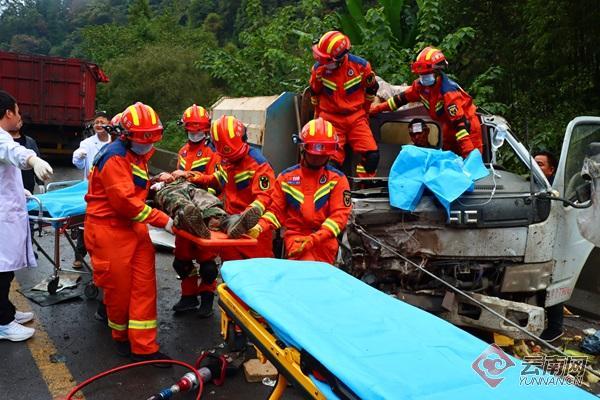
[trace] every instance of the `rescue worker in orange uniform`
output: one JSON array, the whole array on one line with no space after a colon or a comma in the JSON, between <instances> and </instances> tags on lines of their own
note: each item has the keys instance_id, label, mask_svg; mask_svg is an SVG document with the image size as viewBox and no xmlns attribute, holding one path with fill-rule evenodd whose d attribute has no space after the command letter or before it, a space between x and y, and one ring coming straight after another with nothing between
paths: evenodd
<instances>
[{"instance_id":1,"label":"rescue worker in orange uniform","mask_svg":"<svg viewBox=\"0 0 600 400\"><path fill-rule=\"evenodd\" d=\"M306 123L300 134L301 162L283 171L277 178L272 195L272 203L257 225L250 230L249 235L254 236L283 226L285 230L283 238L288 259L321 261L334 264L339 247L337 237L346 226L351 210L351 199L348 180L344 174L328 164L329 159L337 150L339 140L332 123L319 118Z\"/></svg>"},{"instance_id":2,"label":"rescue worker in orange uniform","mask_svg":"<svg viewBox=\"0 0 600 400\"><path fill-rule=\"evenodd\" d=\"M171 308L176 312L183 312L197 309L200 304L198 315L203 318L211 316L213 312L213 302L216 289L216 279L218 275L218 269L215 260L215 253L199 247L193 242L176 234L173 267L181 280L182 294L180 300ZM180 121L187 133L188 141L178 152L178 159L177 170L170 174L161 174L158 179L168 183L180 177L191 177L196 173L212 175L216 170L216 166L220 159L209 141L210 129L210 117L206 109L195 104L185 110ZM199 269L193 264L195 259L199 265ZM201 301L197 301L199 294Z\"/></svg>"},{"instance_id":3,"label":"rescue worker in orange uniform","mask_svg":"<svg viewBox=\"0 0 600 400\"><path fill-rule=\"evenodd\" d=\"M221 192L225 210L229 214L240 214L251 207L256 207L262 215L271 202L271 194L275 178L273 169L261 152L248 144L246 129L242 122L232 116L222 116L217 121L213 121L211 128L211 139L222 161L217 167L217 171L211 175L193 173L187 180L203 187L209 187ZM263 257L273 257L271 232L264 232L258 236L258 245L251 247L229 247L221 249L219 254L223 261ZM253 228L249 225L247 229Z\"/></svg>"},{"instance_id":4,"label":"rescue worker in orange uniform","mask_svg":"<svg viewBox=\"0 0 600 400\"><path fill-rule=\"evenodd\" d=\"M356 168L357 177L371 177L375 175L379 159L379 151L369 126L368 113L379 86L368 61L349 53L351 45L348 37L337 31L330 31L323 35L319 41L312 49L316 62L311 70L310 85L311 101L315 108L315 118L320 117L332 123L338 133L339 141L338 150L330 157L339 166L343 165L345 156L344 147L347 141L354 152L360 153L361 159Z\"/></svg>"},{"instance_id":5,"label":"rescue worker in orange uniform","mask_svg":"<svg viewBox=\"0 0 600 400\"><path fill-rule=\"evenodd\" d=\"M169 358L160 352L157 340L157 297L155 267L155 251L148 232L147 224L163 228L172 233L173 220L161 211L150 207L145 202L149 190L148 161L154 152L153 145L162 139L163 127L158 115L150 106L138 102L124 110L121 120L122 133L117 140L102 148L96 157L89 178L89 188L85 198L87 205L84 236L86 246L90 254L95 284L104 290L104 301L113 338L117 343L117 352L123 356L130 356L137 361Z\"/></svg>"},{"instance_id":6,"label":"rescue worker in orange uniform","mask_svg":"<svg viewBox=\"0 0 600 400\"><path fill-rule=\"evenodd\" d=\"M411 71L419 76L410 87L400 94L389 98L384 102L372 108L370 113L375 114L385 111L393 111L410 102L421 102L428 111L431 118L441 123L442 131L442 146L444 150L450 150L465 158L475 149L483 151L482 137L480 121L476 114L477 109L469 95L455 82L449 78L443 71L448 64L444 54L438 49L431 47L426 47L418 55L415 62L411 66Z\"/></svg>"}]
</instances>

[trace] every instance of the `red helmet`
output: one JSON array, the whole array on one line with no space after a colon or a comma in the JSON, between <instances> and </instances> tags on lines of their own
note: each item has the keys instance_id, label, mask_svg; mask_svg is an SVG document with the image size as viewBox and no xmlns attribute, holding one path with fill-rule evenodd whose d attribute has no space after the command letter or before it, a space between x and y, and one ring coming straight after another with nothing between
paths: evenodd
<instances>
[{"instance_id":1,"label":"red helmet","mask_svg":"<svg viewBox=\"0 0 600 400\"><path fill-rule=\"evenodd\" d=\"M314 59L321 64L326 64L332 61L337 61L343 58L350 49L351 45L348 37L339 31L329 31L323 35L317 44L313 45L312 50Z\"/></svg>"},{"instance_id":2,"label":"red helmet","mask_svg":"<svg viewBox=\"0 0 600 400\"><path fill-rule=\"evenodd\" d=\"M318 118L308 122L303 128L300 134L300 143L301 149L310 154L319 155L327 155L331 156L335 154L338 148L339 139L332 124L322 118Z\"/></svg>"},{"instance_id":3,"label":"red helmet","mask_svg":"<svg viewBox=\"0 0 600 400\"><path fill-rule=\"evenodd\" d=\"M434 72L434 70L440 70L444 68L448 65L446 58L442 52L438 49L430 46L422 50L418 55L414 63L412 63L411 68L412 72L419 75L428 74Z\"/></svg>"},{"instance_id":4,"label":"red helmet","mask_svg":"<svg viewBox=\"0 0 600 400\"><path fill-rule=\"evenodd\" d=\"M125 131L125 136L130 140L137 143L148 144L157 142L161 140L163 131L163 127L159 118L155 111L151 107L140 102L138 102L126 108L121 117L121 125Z\"/></svg>"},{"instance_id":5,"label":"red helmet","mask_svg":"<svg viewBox=\"0 0 600 400\"><path fill-rule=\"evenodd\" d=\"M200 106L194 104L185 110L182 116L181 121L184 127L187 131L196 132L205 132L210 130L210 118L206 109Z\"/></svg>"},{"instance_id":6,"label":"red helmet","mask_svg":"<svg viewBox=\"0 0 600 400\"><path fill-rule=\"evenodd\" d=\"M226 116L224 115L212 123L211 130L211 139L218 153L226 160L236 160L245 154L248 148L246 132L246 128L241 121L232 116Z\"/></svg>"},{"instance_id":7,"label":"red helmet","mask_svg":"<svg viewBox=\"0 0 600 400\"><path fill-rule=\"evenodd\" d=\"M122 117L123 113L121 113L123 112L119 113L114 116L113 117L110 122L110 125L114 127L118 126L121 122Z\"/></svg>"}]
</instances>

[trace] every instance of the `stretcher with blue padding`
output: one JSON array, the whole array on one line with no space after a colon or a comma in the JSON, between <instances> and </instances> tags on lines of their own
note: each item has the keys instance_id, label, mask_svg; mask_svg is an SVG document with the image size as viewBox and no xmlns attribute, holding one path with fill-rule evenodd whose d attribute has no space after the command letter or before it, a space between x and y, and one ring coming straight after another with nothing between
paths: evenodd
<instances>
[{"instance_id":1,"label":"stretcher with blue padding","mask_svg":"<svg viewBox=\"0 0 600 400\"><path fill-rule=\"evenodd\" d=\"M578 387L565 385L521 385L520 377L525 367L521 361L503 353L489 352L490 345L437 317L394 298L325 263L271 259L251 259L224 263L221 272L224 282L218 289L220 306L222 312L221 329L225 337L234 323L240 326L262 355L273 363L278 370L279 379L269 399L280 399L289 381L310 399L404 399L419 400L514 399L575 400L596 398ZM541 377L545 372L533 367Z\"/></svg>"},{"instance_id":2,"label":"stretcher with blue padding","mask_svg":"<svg viewBox=\"0 0 600 400\"><path fill-rule=\"evenodd\" d=\"M86 274L90 276L85 286L84 293L88 298L95 298L99 294L91 279L92 270L83 257L79 257L84 267L83 270L66 269L61 267L60 245L61 237L65 237L75 253L78 253L77 246L72 239L81 233L85 217L86 204L84 197L87 192L88 186L87 181L64 181L47 184L45 193L29 197L27 204L30 222L32 226L32 240L38 251L53 265L54 269L52 277L48 283L47 291L51 294L55 294L58 289L60 271L82 274ZM52 227L54 232L53 257L48 254L36 239L36 231L38 237L42 237L42 229L46 227Z\"/></svg>"}]
</instances>

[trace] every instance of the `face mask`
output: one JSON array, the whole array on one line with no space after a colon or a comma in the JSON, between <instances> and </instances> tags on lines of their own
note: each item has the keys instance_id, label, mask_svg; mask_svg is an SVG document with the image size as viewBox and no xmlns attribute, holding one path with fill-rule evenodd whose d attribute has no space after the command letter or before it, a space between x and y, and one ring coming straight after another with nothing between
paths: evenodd
<instances>
[{"instance_id":1,"label":"face mask","mask_svg":"<svg viewBox=\"0 0 600 400\"><path fill-rule=\"evenodd\" d=\"M434 72L430 74L428 74L420 75L419 79L420 83L424 86L432 86L435 82L436 81Z\"/></svg>"},{"instance_id":2,"label":"face mask","mask_svg":"<svg viewBox=\"0 0 600 400\"><path fill-rule=\"evenodd\" d=\"M153 144L152 143L148 144L144 144L133 142L131 142L131 151L139 155L143 155L149 152L153 148Z\"/></svg>"},{"instance_id":3,"label":"face mask","mask_svg":"<svg viewBox=\"0 0 600 400\"><path fill-rule=\"evenodd\" d=\"M188 132L188 139L192 142L197 143L201 141L206 137L205 133L201 132L195 133Z\"/></svg>"}]
</instances>

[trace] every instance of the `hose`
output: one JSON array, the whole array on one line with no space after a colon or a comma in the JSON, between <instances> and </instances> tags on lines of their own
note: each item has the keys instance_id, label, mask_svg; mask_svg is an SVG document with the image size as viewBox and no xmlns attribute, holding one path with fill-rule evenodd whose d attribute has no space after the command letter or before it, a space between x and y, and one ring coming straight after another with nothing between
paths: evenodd
<instances>
[{"instance_id":1,"label":"hose","mask_svg":"<svg viewBox=\"0 0 600 400\"><path fill-rule=\"evenodd\" d=\"M201 377L197 370L191 365L182 361L172 360L168 360L150 360L127 364L100 373L84 381L72 389L68 394L65 400L72 400L74 395L79 391L90 384L106 376L125 370L142 366L161 363L162 364L169 364L182 366L193 371L198 381L198 388L196 400L200 400L203 389L203 382Z\"/></svg>"}]
</instances>

